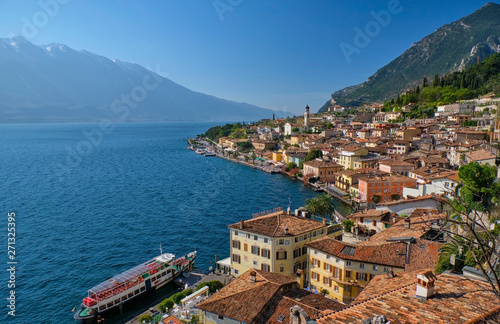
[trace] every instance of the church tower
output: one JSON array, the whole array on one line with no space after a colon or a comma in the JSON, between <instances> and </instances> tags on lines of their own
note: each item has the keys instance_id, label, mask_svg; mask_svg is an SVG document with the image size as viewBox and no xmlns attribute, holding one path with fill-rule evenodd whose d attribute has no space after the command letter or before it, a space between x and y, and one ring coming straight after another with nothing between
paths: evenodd
<instances>
[{"instance_id":1,"label":"church tower","mask_svg":"<svg viewBox=\"0 0 500 324\"><path fill-rule=\"evenodd\" d=\"M309 131L310 123L310 115L309 108L308 104L305 109L304 119L304 123L305 131Z\"/></svg>"}]
</instances>

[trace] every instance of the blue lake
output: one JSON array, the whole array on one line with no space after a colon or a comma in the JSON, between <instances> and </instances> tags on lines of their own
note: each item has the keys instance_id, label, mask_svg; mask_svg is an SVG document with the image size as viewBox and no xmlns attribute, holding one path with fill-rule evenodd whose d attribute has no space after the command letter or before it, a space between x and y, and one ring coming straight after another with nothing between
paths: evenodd
<instances>
[{"instance_id":1,"label":"blue lake","mask_svg":"<svg viewBox=\"0 0 500 324\"><path fill-rule=\"evenodd\" d=\"M305 200L318 194L281 175L273 175L213 157L204 157L186 149L188 138L204 132L215 123L112 124L113 129L103 128L96 124L40 124L0 125L1 168L0 197L3 216L1 220L4 246L1 250L1 261L7 269L7 213L16 213L16 272L15 277L16 317L7 316L8 308L3 306L2 322L11 323L74 323L71 311L86 295L86 290L106 279L158 255L160 243L164 252L184 254L196 248L199 252L196 265L200 269L208 269L217 253L220 260L229 256L229 232L226 225L250 218L254 213L278 207L295 209L303 205ZM5 270L0 277L3 305L7 305L9 275ZM344 213L345 207L339 206Z\"/></svg>"}]
</instances>

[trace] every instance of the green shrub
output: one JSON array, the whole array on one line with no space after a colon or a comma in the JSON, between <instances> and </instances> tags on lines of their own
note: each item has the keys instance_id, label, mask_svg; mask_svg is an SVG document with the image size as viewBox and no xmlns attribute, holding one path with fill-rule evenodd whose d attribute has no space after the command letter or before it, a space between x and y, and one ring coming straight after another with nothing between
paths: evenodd
<instances>
[{"instance_id":1,"label":"green shrub","mask_svg":"<svg viewBox=\"0 0 500 324\"><path fill-rule=\"evenodd\" d=\"M158 309L163 313L167 312L167 310L171 310L172 309L174 305L174 301L170 298L164 300L158 305Z\"/></svg>"},{"instance_id":2,"label":"green shrub","mask_svg":"<svg viewBox=\"0 0 500 324\"><path fill-rule=\"evenodd\" d=\"M146 323L150 323L152 319L152 318L151 314L145 314L143 315L138 319L139 323L143 323L145 321Z\"/></svg>"},{"instance_id":3,"label":"green shrub","mask_svg":"<svg viewBox=\"0 0 500 324\"><path fill-rule=\"evenodd\" d=\"M216 280L213 281L207 282L205 282L200 284L196 287L196 291L206 286L210 287L209 288L209 293L215 293L215 292L223 287L223 285L220 281Z\"/></svg>"},{"instance_id":4,"label":"green shrub","mask_svg":"<svg viewBox=\"0 0 500 324\"><path fill-rule=\"evenodd\" d=\"M188 289L181 292L175 294L171 296L171 298L174 302L176 304L180 304L181 300L187 296L193 293L194 292L190 289Z\"/></svg>"}]
</instances>

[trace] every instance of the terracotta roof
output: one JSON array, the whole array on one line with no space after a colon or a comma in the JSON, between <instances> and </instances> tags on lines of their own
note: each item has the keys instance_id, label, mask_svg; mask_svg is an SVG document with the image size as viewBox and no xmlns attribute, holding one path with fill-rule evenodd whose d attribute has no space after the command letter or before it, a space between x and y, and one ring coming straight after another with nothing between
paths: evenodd
<instances>
[{"instance_id":1,"label":"terracotta roof","mask_svg":"<svg viewBox=\"0 0 500 324\"><path fill-rule=\"evenodd\" d=\"M402 200L386 202L377 204L376 206L378 207L385 206L392 206L401 204L405 204L409 202L413 202L418 201L431 199L438 200L443 199L438 195L432 194L428 194L430 195L421 196L414 198L409 198Z\"/></svg>"},{"instance_id":2,"label":"terracotta roof","mask_svg":"<svg viewBox=\"0 0 500 324\"><path fill-rule=\"evenodd\" d=\"M341 309L345 307L345 305L331 299L325 297L319 294L315 294L304 290L296 290L285 293L275 310L266 323L272 323L277 324L290 323L290 308L296 305L300 306L313 320L320 317Z\"/></svg>"},{"instance_id":3,"label":"terracotta roof","mask_svg":"<svg viewBox=\"0 0 500 324\"><path fill-rule=\"evenodd\" d=\"M324 237L304 245L314 249L342 259L381 265L391 266L404 269L406 260L406 243L387 243L383 245L354 245L339 241L329 237Z\"/></svg>"},{"instance_id":4,"label":"terracotta roof","mask_svg":"<svg viewBox=\"0 0 500 324\"><path fill-rule=\"evenodd\" d=\"M391 212L384 210L369 209L367 210L359 211L359 212L351 214L348 218L370 217L382 217Z\"/></svg>"},{"instance_id":5,"label":"terracotta roof","mask_svg":"<svg viewBox=\"0 0 500 324\"><path fill-rule=\"evenodd\" d=\"M470 323L478 323L476 319L499 312L498 299L490 290L486 283L475 280L470 280L458 275L444 274L437 275L434 295L427 299L419 298L415 296L417 276L422 271L416 271L407 273L399 273L392 279L382 275L373 278L351 305L339 311L316 320L320 324L347 323L361 323L363 319L384 315L388 321L394 324L399 323Z\"/></svg>"},{"instance_id":6,"label":"terracotta roof","mask_svg":"<svg viewBox=\"0 0 500 324\"><path fill-rule=\"evenodd\" d=\"M397 166L414 166L414 164L407 162L403 161L387 160L382 160L384 161L379 161L379 165Z\"/></svg>"},{"instance_id":7,"label":"terracotta roof","mask_svg":"<svg viewBox=\"0 0 500 324\"><path fill-rule=\"evenodd\" d=\"M312 167L321 168L330 168L335 167L341 169L339 168L343 168L343 166L339 164L333 163L332 161L318 160L315 160L317 159L306 162L304 162L304 165L307 165Z\"/></svg>"},{"instance_id":8,"label":"terracotta roof","mask_svg":"<svg viewBox=\"0 0 500 324\"><path fill-rule=\"evenodd\" d=\"M162 323L167 324L183 324L185 323L175 317L174 315L169 315L169 316L163 319L162 318Z\"/></svg>"},{"instance_id":9,"label":"terracotta roof","mask_svg":"<svg viewBox=\"0 0 500 324\"><path fill-rule=\"evenodd\" d=\"M241 226L241 222L229 225L228 227L232 229L238 229L252 233L272 237L296 236L297 235L308 232L326 227L322 222L317 221L306 218L293 215L288 215L284 212L278 212L244 221L243 229ZM288 236L285 232L285 228L288 228Z\"/></svg>"},{"instance_id":10,"label":"terracotta roof","mask_svg":"<svg viewBox=\"0 0 500 324\"><path fill-rule=\"evenodd\" d=\"M420 208L414 210L412 214L396 223L387 229L376 234L370 237L369 241L365 241L358 244L359 245L387 244L387 239L403 237L411 237L418 239L424 236L429 231L432 224L444 219L446 215L434 209L426 209ZM408 219L410 222L410 227L406 228L405 224Z\"/></svg>"},{"instance_id":11,"label":"terracotta roof","mask_svg":"<svg viewBox=\"0 0 500 324\"><path fill-rule=\"evenodd\" d=\"M290 306L298 305L304 309L312 319L327 314L327 310L340 310L345 305L313 293L298 289L297 281L293 278L279 274L250 269L239 277L203 302L197 305L198 309L223 316L239 322L249 323L289 323ZM250 282L251 271L255 272L256 282ZM282 321L277 320L283 315Z\"/></svg>"},{"instance_id":12,"label":"terracotta roof","mask_svg":"<svg viewBox=\"0 0 500 324\"><path fill-rule=\"evenodd\" d=\"M465 154L468 158L474 161L479 161L491 159L495 159L497 157L492 153L483 149L481 149L479 150L470 152Z\"/></svg>"}]
</instances>

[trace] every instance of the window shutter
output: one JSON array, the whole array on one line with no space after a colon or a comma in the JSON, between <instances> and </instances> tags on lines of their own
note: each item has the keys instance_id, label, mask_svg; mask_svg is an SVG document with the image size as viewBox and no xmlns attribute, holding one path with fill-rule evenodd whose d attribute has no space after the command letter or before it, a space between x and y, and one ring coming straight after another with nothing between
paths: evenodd
<instances>
[{"instance_id":1,"label":"window shutter","mask_svg":"<svg viewBox=\"0 0 500 324\"><path fill-rule=\"evenodd\" d=\"M257 255L260 255L260 247L257 247Z\"/></svg>"},{"instance_id":2,"label":"window shutter","mask_svg":"<svg viewBox=\"0 0 500 324\"><path fill-rule=\"evenodd\" d=\"M321 267L321 263L318 259L317 263L318 261L318 267Z\"/></svg>"},{"instance_id":3,"label":"window shutter","mask_svg":"<svg viewBox=\"0 0 500 324\"><path fill-rule=\"evenodd\" d=\"M276 252L276 259L279 260L279 252Z\"/></svg>"},{"instance_id":4,"label":"window shutter","mask_svg":"<svg viewBox=\"0 0 500 324\"><path fill-rule=\"evenodd\" d=\"M284 254L284 259L287 259L287 251L285 251Z\"/></svg>"},{"instance_id":5,"label":"window shutter","mask_svg":"<svg viewBox=\"0 0 500 324\"><path fill-rule=\"evenodd\" d=\"M244 251L247 252L248 250L248 244L246 243L244 243Z\"/></svg>"},{"instance_id":6,"label":"window shutter","mask_svg":"<svg viewBox=\"0 0 500 324\"><path fill-rule=\"evenodd\" d=\"M356 280L359 280L359 273L356 272Z\"/></svg>"},{"instance_id":7,"label":"window shutter","mask_svg":"<svg viewBox=\"0 0 500 324\"><path fill-rule=\"evenodd\" d=\"M337 270L336 271L337 268L333 266L331 267L331 271L334 275L335 274Z\"/></svg>"},{"instance_id":8,"label":"window shutter","mask_svg":"<svg viewBox=\"0 0 500 324\"><path fill-rule=\"evenodd\" d=\"M369 280L368 278L369 282L373 277L373 274L369 274Z\"/></svg>"},{"instance_id":9,"label":"window shutter","mask_svg":"<svg viewBox=\"0 0 500 324\"><path fill-rule=\"evenodd\" d=\"M342 272L339 268L338 275L338 279L341 280L342 280Z\"/></svg>"}]
</instances>

